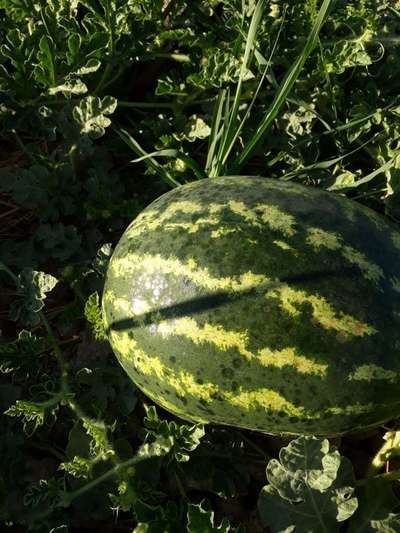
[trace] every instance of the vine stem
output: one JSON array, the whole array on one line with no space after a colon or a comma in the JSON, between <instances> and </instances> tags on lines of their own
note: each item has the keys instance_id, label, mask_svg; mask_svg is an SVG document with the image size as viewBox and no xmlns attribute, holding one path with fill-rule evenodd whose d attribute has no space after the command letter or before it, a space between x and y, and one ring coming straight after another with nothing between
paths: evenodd
<instances>
[{"instance_id":1,"label":"vine stem","mask_svg":"<svg viewBox=\"0 0 400 533\"><path fill-rule=\"evenodd\" d=\"M55 398L58 400L63 401L69 406L82 421L86 420L87 421L94 426L103 427L103 425L94 419L87 416L79 406L71 397L71 392L68 385L68 367L58 342L50 325L45 315L42 311L38 311L38 315L47 332L55 354L60 370L60 393L48 402L52 402L48 404L53 406ZM18 278L4 263L0 261L0 271L4 271L13 281L18 286Z\"/></svg>"},{"instance_id":2,"label":"vine stem","mask_svg":"<svg viewBox=\"0 0 400 533\"><path fill-rule=\"evenodd\" d=\"M174 476L180 493L182 498L187 501L188 499L187 495L180 477L177 471L175 469L174 471Z\"/></svg>"},{"instance_id":3,"label":"vine stem","mask_svg":"<svg viewBox=\"0 0 400 533\"><path fill-rule=\"evenodd\" d=\"M257 456L260 456L264 458L264 462L265 461L271 458L270 457L268 453L267 453L261 448L249 439L244 435L241 435L241 438L247 442L249 446L253 448L257 453Z\"/></svg>"},{"instance_id":4,"label":"vine stem","mask_svg":"<svg viewBox=\"0 0 400 533\"><path fill-rule=\"evenodd\" d=\"M99 92L104 86L109 79L110 76L109 76L112 70L110 63L107 63L103 72L103 74L97 86L94 91L95 94L98 94Z\"/></svg>"},{"instance_id":5,"label":"vine stem","mask_svg":"<svg viewBox=\"0 0 400 533\"><path fill-rule=\"evenodd\" d=\"M72 501L101 483L112 477L121 469L126 468L135 464L143 460L143 457L135 456L123 462L117 464L98 477L87 483L81 487L74 491L68 492L64 494L62 502L62 506L67 507L72 503Z\"/></svg>"},{"instance_id":6,"label":"vine stem","mask_svg":"<svg viewBox=\"0 0 400 533\"><path fill-rule=\"evenodd\" d=\"M371 481L371 479L379 481L383 481L386 482L400 480L400 471L396 469L396 471L389 472L382 474L376 475L372 477L366 477L362 479L356 480L356 485L359 486L365 485Z\"/></svg>"},{"instance_id":7,"label":"vine stem","mask_svg":"<svg viewBox=\"0 0 400 533\"><path fill-rule=\"evenodd\" d=\"M0 271L3 271L9 275L9 276L15 283L16 285L18 282L18 278L4 263L0 261Z\"/></svg>"},{"instance_id":8,"label":"vine stem","mask_svg":"<svg viewBox=\"0 0 400 533\"><path fill-rule=\"evenodd\" d=\"M98 426L103 428L103 424L87 416L76 402L72 399L72 395L68 385L68 366L65 360L61 349L48 320L43 312L39 310L38 315L46 330L54 350L55 355L60 369L60 392L46 403L50 406L60 402L65 402L77 416L80 420L90 422L91 425ZM68 507L72 501L101 483L112 477L121 470L147 459L153 455L160 456L160 452L146 455L138 454L123 462L117 462L114 466L98 477L90 481L76 490L69 492L64 492L59 505L64 507ZM18 287L18 278L4 263L0 261L0 272L4 271ZM45 512L40 514L41 517L49 516L53 510L47 509ZM115 457L108 457L113 461L115 461ZM182 484L181 489L184 491Z\"/></svg>"},{"instance_id":9,"label":"vine stem","mask_svg":"<svg viewBox=\"0 0 400 533\"><path fill-rule=\"evenodd\" d=\"M383 437L384 443L377 452L373 458L366 472L366 478L375 477L381 478L384 476L388 476L392 474L397 474L397 477L393 477L394 480L400 478L400 472L387 473L379 476L376 476L385 465L389 459L392 451L400 448L400 431L388 431Z\"/></svg>"}]
</instances>

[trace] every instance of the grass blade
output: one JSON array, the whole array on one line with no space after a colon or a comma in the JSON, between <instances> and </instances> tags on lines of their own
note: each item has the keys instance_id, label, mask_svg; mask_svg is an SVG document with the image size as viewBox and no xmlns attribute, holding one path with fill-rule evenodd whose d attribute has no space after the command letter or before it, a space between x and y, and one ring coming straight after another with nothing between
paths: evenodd
<instances>
[{"instance_id":1,"label":"grass blade","mask_svg":"<svg viewBox=\"0 0 400 533\"><path fill-rule=\"evenodd\" d=\"M121 128L111 127L117 134L139 157L144 159L146 165L154 171L165 181L171 186L175 187L182 185L172 177L154 158L150 156L130 134L129 132Z\"/></svg>"},{"instance_id":2,"label":"grass blade","mask_svg":"<svg viewBox=\"0 0 400 533\"><path fill-rule=\"evenodd\" d=\"M229 173L239 173L243 166L256 150L260 141L271 124L278 114L282 106L286 100L293 86L299 75L306 60L315 47L317 43L319 33L328 13L332 0L324 0L318 14L312 29L307 39L304 49L287 74L281 83L280 88L271 105L254 135L247 143L244 147L242 152L233 164Z\"/></svg>"},{"instance_id":3,"label":"grass blade","mask_svg":"<svg viewBox=\"0 0 400 533\"><path fill-rule=\"evenodd\" d=\"M222 135L222 131L220 128L222 117L223 109L227 93L226 89L221 89L219 92L217 101L214 109L213 120L209 140L205 170L208 175L211 175L212 170L215 164L215 154L218 142Z\"/></svg>"},{"instance_id":4,"label":"grass blade","mask_svg":"<svg viewBox=\"0 0 400 533\"><path fill-rule=\"evenodd\" d=\"M182 151L175 149L162 149L164 150L155 151L151 153L143 155L131 161L132 163L143 161L157 157L168 157L183 160L187 165L194 173L198 179L203 179L207 178L207 176L194 159L193 159Z\"/></svg>"},{"instance_id":5,"label":"grass blade","mask_svg":"<svg viewBox=\"0 0 400 533\"><path fill-rule=\"evenodd\" d=\"M278 44L279 38L283 27L284 19L285 21L286 9L283 14L282 21L268 60L262 58L265 65L264 71L261 78L259 83L246 112L242 120L239 125L234 131L233 135L225 151L221 164L223 166L225 165L229 155L243 128L246 121L249 117L252 109L255 103L262 85L270 67L271 62ZM255 48L255 55L257 55L257 51ZM258 54L261 58L261 54Z\"/></svg>"},{"instance_id":6,"label":"grass blade","mask_svg":"<svg viewBox=\"0 0 400 533\"><path fill-rule=\"evenodd\" d=\"M370 143L372 143L378 137L379 133L376 133L370 138L366 141L362 143L354 149L340 156L330 159L324 161L320 161L291 172L287 173L279 179L287 181L300 176L306 174L310 171L317 170L325 170L337 164L346 158L361 150L363 148Z\"/></svg>"},{"instance_id":7,"label":"grass blade","mask_svg":"<svg viewBox=\"0 0 400 533\"><path fill-rule=\"evenodd\" d=\"M378 169L349 185L349 188L355 188L359 186L369 182L373 179L378 175L387 171L394 165L396 160L400 155L400 151L397 151L395 155L385 163L378 168Z\"/></svg>"},{"instance_id":8,"label":"grass blade","mask_svg":"<svg viewBox=\"0 0 400 533\"><path fill-rule=\"evenodd\" d=\"M231 150L232 144L232 140L235 136L237 128L239 107L241 102L242 87L244 78L254 50L254 45L257 32L262 16L264 10L265 0L259 0L257 3L251 19L250 26L248 31L243 59L241 66L235 94L232 106L227 115L223 131L223 136L220 143L218 153L216 159L215 169L212 175L216 176L220 175L224 164Z\"/></svg>"}]
</instances>

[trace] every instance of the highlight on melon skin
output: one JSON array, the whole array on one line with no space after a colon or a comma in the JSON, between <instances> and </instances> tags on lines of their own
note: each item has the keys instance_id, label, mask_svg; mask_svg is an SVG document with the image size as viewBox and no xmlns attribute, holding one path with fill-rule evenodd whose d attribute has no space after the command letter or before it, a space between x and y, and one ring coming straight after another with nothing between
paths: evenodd
<instances>
[{"instance_id":1,"label":"highlight on melon skin","mask_svg":"<svg viewBox=\"0 0 400 533\"><path fill-rule=\"evenodd\" d=\"M258 177L221 177L203 180L173 189L150 204L129 226L121 238L109 263L102 303L104 320L111 345L121 365L140 389L155 402L182 419L198 422L226 425L279 435L339 435L376 426L400 414L399 359L400 307L398 293L400 254L397 230L388 222L365 207L336 194L296 184Z\"/></svg>"}]
</instances>

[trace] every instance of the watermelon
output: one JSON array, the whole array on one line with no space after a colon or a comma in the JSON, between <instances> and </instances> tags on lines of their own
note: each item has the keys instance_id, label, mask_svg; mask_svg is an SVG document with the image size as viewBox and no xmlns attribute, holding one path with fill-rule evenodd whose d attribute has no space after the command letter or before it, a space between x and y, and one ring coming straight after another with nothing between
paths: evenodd
<instances>
[{"instance_id":1,"label":"watermelon","mask_svg":"<svg viewBox=\"0 0 400 533\"><path fill-rule=\"evenodd\" d=\"M102 302L103 315L110 343L123 368L138 387L155 402L180 418L195 422L221 424L273 434L334 436L375 426L400 415L400 235L395 226L370 209L334 193L283 181L252 177L221 177L190 183L167 192L147 207L128 227L116 247L109 264Z\"/></svg>"}]
</instances>

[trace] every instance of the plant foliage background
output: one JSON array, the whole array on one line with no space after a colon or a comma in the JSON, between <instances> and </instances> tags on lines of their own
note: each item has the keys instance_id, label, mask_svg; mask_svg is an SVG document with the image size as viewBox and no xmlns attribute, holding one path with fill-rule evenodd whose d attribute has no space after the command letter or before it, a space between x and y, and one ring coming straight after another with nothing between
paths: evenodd
<instances>
[{"instance_id":1,"label":"plant foliage background","mask_svg":"<svg viewBox=\"0 0 400 533\"><path fill-rule=\"evenodd\" d=\"M232 102L239 79L243 85L237 115L242 119L256 93L253 108L228 159L217 170L228 174L242 147L253 140L259 117L265 115L286 73L302 51L320 8L318 0L266 1L249 63L243 68L243 56L253 14L261 2L247 0L0 0L0 281L1 285L0 404L0 531L84 532L98 530L142 533L281 532L400 532L399 467L397 459L399 435L395 421L384 428L339 439L280 439L240 430L186 424L151 403L128 379L114 358L103 332L99 304L108 258L125 227L149 202L170 188L201 177L215 136L213 126L217 101ZM400 222L400 3L395 0L334 1L316 44L275 119L242 169L244 174L294 180L347 195ZM153 154L134 164L131 159Z\"/></svg>"}]
</instances>

